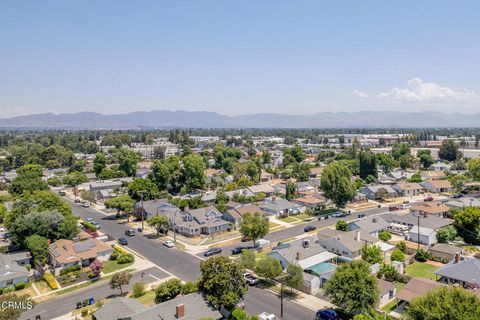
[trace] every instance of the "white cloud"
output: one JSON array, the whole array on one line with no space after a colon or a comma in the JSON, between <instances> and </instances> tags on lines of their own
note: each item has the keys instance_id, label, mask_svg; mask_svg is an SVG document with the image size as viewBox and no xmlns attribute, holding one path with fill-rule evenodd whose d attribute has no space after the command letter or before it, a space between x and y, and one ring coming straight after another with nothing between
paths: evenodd
<instances>
[{"instance_id":1,"label":"white cloud","mask_svg":"<svg viewBox=\"0 0 480 320\"><path fill-rule=\"evenodd\" d=\"M455 90L446 86L442 86L436 83L425 82L420 78L415 78L407 81L407 88L403 88L395 87L391 90L377 95L378 98L396 102L415 102L419 103L426 102L456 102L469 103L480 102L480 96L472 90L464 89Z\"/></svg>"},{"instance_id":2,"label":"white cloud","mask_svg":"<svg viewBox=\"0 0 480 320\"><path fill-rule=\"evenodd\" d=\"M368 94L364 92L357 89L353 90L351 94L357 97L364 98L368 98L369 96Z\"/></svg>"}]
</instances>

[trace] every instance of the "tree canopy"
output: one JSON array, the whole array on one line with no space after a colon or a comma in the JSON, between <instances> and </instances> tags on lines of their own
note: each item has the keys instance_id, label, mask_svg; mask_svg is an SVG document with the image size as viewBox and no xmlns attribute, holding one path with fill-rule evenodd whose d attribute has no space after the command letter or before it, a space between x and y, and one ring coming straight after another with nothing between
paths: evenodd
<instances>
[{"instance_id":1,"label":"tree canopy","mask_svg":"<svg viewBox=\"0 0 480 320\"><path fill-rule=\"evenodd\" d=\"M345 166L337 162L333 162L326 166L323 172L321 182L321 186L325 193L326 197L330 199L339 207L344 207L350 200L354 198L355 194L355 190L353 182L351 180L352 175L349 169Z\"/></svg>"},{"instance_id":2,"label":"tree canopy","mask_svg":"<svg viewBox=\"0 0 480 320\"><path fill-rule=\"evenodd\" d=\"M269 222L268 218L263 215L262 213L258 212L253 213L247 212L243 216L240 227L240 233L245 236L251 239L255 243L256 240L264 237L268 234L269 228Z\"/></svg>"}]
</instances>

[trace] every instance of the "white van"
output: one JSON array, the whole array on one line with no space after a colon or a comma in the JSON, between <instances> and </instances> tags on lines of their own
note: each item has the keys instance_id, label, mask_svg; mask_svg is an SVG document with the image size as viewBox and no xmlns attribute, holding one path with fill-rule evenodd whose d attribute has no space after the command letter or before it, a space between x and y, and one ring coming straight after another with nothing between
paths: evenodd
<instances>
[{"instance_id":1,"label":"white van","mask_svg":"<svg viewBox=\"0 0 480 320\"><path fill-rule=\"evenodd\" d=\"M407 204L405 203L401 205L401 208L402 210L411 208L411 204Z\"/></svg>"},{"instance_id":2,"label":"white van","mask_svg":"<svg viewBox=\"0 0 480 320\"><path fill-rule=\"evenodd\" d=\"M255 247L260 248L262 248L267 247L271 245L271 242L268 240L264 239L260 239L255 241Z\"/></svg>"}]
</instances>

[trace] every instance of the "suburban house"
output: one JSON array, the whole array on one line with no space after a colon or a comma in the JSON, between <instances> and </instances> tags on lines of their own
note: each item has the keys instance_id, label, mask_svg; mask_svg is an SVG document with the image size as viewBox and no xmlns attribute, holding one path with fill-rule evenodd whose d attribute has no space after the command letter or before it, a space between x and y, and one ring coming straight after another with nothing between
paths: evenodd
<instances>
[{"instance_id":1,"label":"suburban house","mask_svg":"<svg viewBox=\"0 0 480 320\"><path fill-rule=\"evenodd\" d=\"M429 248L429 252L432 256L440 259L444 259L449 261L454 259L456 254L459 253L460 255L464 254L464 250L461 248L457 246L449 244L439 243L434 245Z\"/></svg>"},{"instance_id":2,"label":"suburban house","mask_svg":"<svg viewBox=\"0 0 480 320\"><path fill-rule=\"evenodd\" d=\"M322 197L317 197L310 195L298 198L292 200L292 202L296 203L307 208L314 209L321 205L326 203L326 199Z\"/></svg>"},{"instance_id":3,"label":"suburban house","mask_svg":"<svg viewBox=\"0 0 480 320\"><path fill-rule=\"evenodd\" d=\"M400 215L387 213L381 216L390 223L393 223L407 226L411 229L413 226L417 226L420 222L420 226L423 227L435 230L439 228L444 227L453 223L453 220L449 219L441 218L435 215L431 215L415 214L410 213L406 215Z\"/></svg>"},{"instance_id":4,"label":"suburban house","mask_svg":"<svg viewBox=\"0 0 480 320\"><path fill-rule=\"evenodd\" d=\"M443 285L430 279L413 277L408 282L402 290L397 293L397 299L403 304L411 302L414 299L425 295L429 292L439 288Z\"/></svg>"},{"instance_id":5,"label":"suburban house","mask_svg":"<svg viewBox=\"0 0 480 320\"><path fill-rule=\"evenodd\" d=\"M262 170L260 176L260 182L263 183L267 183L274 179L274 175L271 173L269 173L264 170Z\"/></svg>"},{"instance_id":6,"label":"suburban house","mask_svg":"<svg viewBox=\"0 0 480 320\"><path fill-rule=\"evenodd\" d=\"M423 187L430 192L435 193L449 192L452 191L452 186L449 180L427 180L421 183L422 187Z\"/></svg>"},{"instance_id":7,"label":"suburban house","mask_svg":"<svg viewBox=\"0 0 480 320\"><path fill-rule=\"evenodd\" d=\"M30 263L30 254L22 252L23 253L11 254L0 254L0 288L4 288L10 286L14 286L18 283L28 283L29 279L29 271L23 266Z\"/></svg>"},{"instance_id":8,"label":"suburban house","mask_svg":"<svg viewBox=\"0 0 480 320\"><path fill-rule=\"evenodd\" d=\"M381 279L377 279L378 288L379 290L379 294L380 298L378 303L378 307L381 308L387 304L393 299L396 297L396 289L395 285L391 282Z\"/></svg>"},{"instance_id":9,"label":"suburban house","mask_svg":"<svg viewBox=\"0 0 480 320\"><path fill-rule=\"evenodd\" d=\"M477 198L469 197L464 197L456 199L451 199L443 204L447 205L449 208L461 209L469 207L480 207L480 202Z\"/></svg>"},{"instance_id":10,"label":"suburban house","mask_svg":"<svg viewBox=\"0 0 480 320\"><path fill-rule=\"evenodd\" d=\"M444 218L449 216L450 214L450 208L447 206L439 202L421 202L423 203L418 203L414 205L410 208L410 212L414 214L422 215L426 216L431 215L433 215Z\"/></svg>"},{"instance_id":11,"label":"suburban house","mask_svg":"<svg viewBox=\"0 0 480 320\"><path fill-rule=\"evenodd\" d=\"M421 172L421 176L423 180L439 180L446 179L446 174L442 171L434 171L428 170L430 171L423 171Z\"/></svg>"},{"instance_id":12,"label":"suburban house","mask_svg":"<svg viewBox=\"0 0 480 320\"><path fill-rule=\"evenodd\" d=\"M237 228L240 224L244 214L248 212L252 213L259 212L263 214L265 213L257 206L255 205L247 205L243 206L238 206L228 210L222 214L223 219L234 224Z\"/></svg>"},{"instance_id":13,"label":"suburban house","mask_svg":"<svg viewBox=\"0 0 480 320\"><path fill-rule=\"evenodd\" d=\"M58 275L63 268L75 265L79 265L83 267L88 267L93 261L97 259L101 261L109 260L110 255L113 251L112 247L108 246L104 242L94 239L76 242L64 239L60 239L49 245L49 251L48 262L55 270L55 275Z\"/></svg>"},{"instance_id":14,"label":"suburban house","mask_svg":"<svg viewBox=\"0 0 480 320\"><path fill-rule=\"evenodd\" d=\"M287 216L297 214L305 211L305 207L296 203L291 202L285 199L276 197L275 195L271 197L263 199L265 200L258 206L264 211L268 214L277 216L278 217Z\"/></svg>"},{"instance_id":15,"label":"suburban house","mask_svg":"<svg viewBox=\"0 0 480 320\"><path fill-rule=\"evenodd\" d=\"M366 186L361 188L360 191L361 193L365 194L368 199L373 200L383 200L396 197L397 193L393 188L387 185L369 185L371 186Z\"/></svg>"},{"instance_id":16,"label":"suburban house","mask_svg":"<svg viewBox=\"0 0 480 320\"><path fill-rule=\"evenodd\" d=\"M436 232L434 229L427 228L420 226L415 226L410 229L409 234L409 239L410 241L418 243L429 246L434 244L437 243Z\"/></svg>"},{"instance_id":17,"label":"suburban house","mask_svg":"<svg viewBox=\"0 0 480 320\"><path fill-rule=\"evenodd\" d=\"M392 186L392 188L401 196L405 196L403 197L410 196L415 196L420 194L424 192L424 189L420 184L416 183L398 183Z\"/></svg>"},{"instance_id":18,"label":"suburban house","mask_svg":"<svg viewBox=\"0 0 480 320\"><path fill-rule=\"evenodd\" d=\"M155 199L153 200L143 201L143 210L144 214L143 218L146 220L156 215L162 215L168 217L170 221L175 214L181 214L181 209L170 203L166 200L159 200ZM142 219L142 204L138 201L134 206L134 214L137 218Z\"/></svg>"},{"instance_id":19,"label":"suburban house","mask_svg":"<svg viewBox=\"0 0 480 320\"><path fill-rule=\"evenodd\" d=\"M177 297L173 299L148 307L145 306L137 300L132 298L120 297L114 298L111 302L106 304L97 310L93 316L93 320L136 320L159 319L165 320L196 319L209 319L218 320L223 318L222 314L206 300L203 295L196 293L186 295Z\"/></svg>"},{"instance_id":20,"label":"suburban house","mask_svg":"<svg viewBox=\"0 0 480 320\"><path fill-rule=\"evenodd\" d=\"M441 277L440 281L444 283L451 284L457 284L462 286L465 288L478 288L480 285L480 260L472 257L462 257L459 253L455 253L454 259L434 272L436 275Z\"/></svg>"},{"instance_id":21,"label":"suburban house","mask_svg":"<svg viewBox=\"0 0 480 320\"><path fill-rule=\"evenodd\" d=\"M325 168L326 167L313 167L315 168L311 168L309 174L309 178L313 179L317 179L320 178Z\"/></svg>"},{"instance_id":22,"label":"suburban house","mask_svg":"<svg viewBox=\"0 0 480 320\"><path fill-rule=\"evenodd\" d=\"M351 231L359 229L366 232L370 235L377 238L380 231L385 230L390 224L384 219L380 216L371 216L355 221L354 221L349 224L349 230Z\"/></svg>"},{"instance_id":23,"label":"suburban house","mask_svg":"<svg viewBox=\"0 0 480 320\"><path fill-rule=\"evenodd\" d=\"M438 161L438 162L432 165L431 164L431 169L435 171L450 171L452 165L444 163L440 161Z\"/></svg>"},{"instance_id":24,"label":"suburban house","mask_svg":"<svg viewBox=\"0 0 480 320\"><path fill-rule=\"evenodd\" d=\"M95 199L100 200L107 199L116 195L115 190L120 189L124 183L133 181L129 176L128 178L121 178L113 180L109 180L94 182L89 183L89 191L93 193L95 197Z\"/></svg>"},{"instance_id":25,"label":"suburban house","mask_svg":"<svg viewBox=\"0 0 480 320\"><path fill-rule=\"evenodd\" d=\"M202 235L211 235L222 232L228 231L230 228L229 222L222 219L222 215L213 205L208 207L195 209L191 209L176 216L174 225L176 232L189 237L193 237Z\"/></svg>"},{"instance_id":26,"label":"suburban house","mask_svg":"<svg viewBox=\"0 0 480 320\"><path fill-rule=\"evenodd\" d=\"M238 190L228 191L224 193L229 199L232 199L235 195L240 196L248 197L252 197L256 194L247 189L236 189ZM217 195L217 190L213 190L215 191L209 191L205 192L202 196L202 200L203 202L208 204L212 204L215 202Z\"/></svg>"},{"instance_id":27,"label":"suburban house","mask_svg":"<svg viewBox=\"0 0 480 320\"><path fill-rule=\"evenodd\" d=\"M273 187L266 183L262 183L264 184L259 184L248 187L248 190L254 194L256 195L264 193L266 196L271 196L275 194L275 190Z\"/></svg>"},{"instance_id":28,"label":"suburban house","mask_svg":"<svg viewBox=\"0 0 480 320\"><path fill-rule=\"evenodd\" d=\"M319 244L331 252L350 259L354 259L361 256L361 249L366 245L379 244L380 241L366 232L359 230L345 232L333 229L326 229L318 232L318 240Z\"/></svg>"}]
</instances>

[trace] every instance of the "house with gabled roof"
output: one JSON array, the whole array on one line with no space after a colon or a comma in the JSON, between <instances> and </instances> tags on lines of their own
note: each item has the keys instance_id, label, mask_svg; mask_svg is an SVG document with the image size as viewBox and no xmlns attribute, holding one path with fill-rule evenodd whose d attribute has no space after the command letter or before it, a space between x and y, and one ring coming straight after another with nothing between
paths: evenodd
<instances>
[{"instance_id":1,"label":"house with gabled roof","mask_svg":"<svg viewBox=\"0 0 480 320\"><path fill-rule=\"evenodd\" d=\"M231 228L229 222L222 219L222 214L214 206L204 207L205 208L190 209L175 216L175 222L174 224L176 232L189 237L194 237L202 235L210 235L227 231Z\"/></svg>"},{"instance_id":2,"label":"house with gabled roof","mask_svg":"<svg viewBox=\"0 0 480 320\"><path fill-rule=\"evenodd\" d=\"M424 187L417 183L406 182L404 183L398 183L392 186L393 189L401 196L415 196L420 194L424 192Z\"/></svg>"},{"instance_id":3,"label":"house with gabled roof","mask_svg":"<svg viewBox=\"0 0 480 320\"><path fill-rule=\"evenodd\" d=\"M29 260L31 256L24 253L20 253L18 254L0 254L0 288L4 288L10 286L14 286L18 283L27 283L29 280L29 271L25 268L24 263L25 259Z\"/></svg>"},{"instance_id":4,"label":"house with gabled roof","mask_svg":"<svg viewBox=\"0 0 480 320\"><path fill-rule=\"evenodd\" d=\"M456 253L453 260L438 269L434 272L437 276L441 277L440 280L441 282L449 284L457 284L462 286L465 288L480 288L480 260L472 257L462 257L460 253Z\"/></svg>"}]
</instances>

